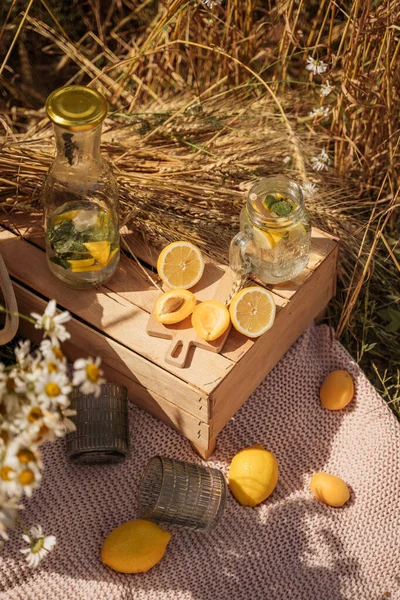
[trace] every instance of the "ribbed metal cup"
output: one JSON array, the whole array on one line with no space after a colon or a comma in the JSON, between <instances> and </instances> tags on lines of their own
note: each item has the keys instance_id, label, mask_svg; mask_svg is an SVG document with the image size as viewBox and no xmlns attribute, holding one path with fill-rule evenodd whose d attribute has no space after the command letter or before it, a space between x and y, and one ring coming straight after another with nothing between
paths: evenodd
<instances>
[{"instance_id":1,"label":"ribbed metal cup","mask_svg":"<svg viewBox=\"0 0 400 600\"><path fill-rule=\"evenodd\" d=\"M66 449L68 458L74 463L81 464L117 463L125 459L129 449L128 408L127 389L123 386L106 383L101 386L101 395L96 398L93 394L85 395L80 392L79 388L75 388L71 395L71 408L77 411L77 415L71 418L76 426L76 431L68 433L66 437Z\"/></svg>"},{"instance_id":2,"label":"ribbed metal cup","mask_svg":"<svg viewBox=\"0 0 400 600\"><path fill-rule=\"evenodd\" d=\"M160 456L156 456L149 461L143 473L140 488L139 508L141 517L161 523L168 523L203 530L210 530L219 522L224 511L227 493L226 482L223 474L219 470Z\"/></svg>"}]
</instances>

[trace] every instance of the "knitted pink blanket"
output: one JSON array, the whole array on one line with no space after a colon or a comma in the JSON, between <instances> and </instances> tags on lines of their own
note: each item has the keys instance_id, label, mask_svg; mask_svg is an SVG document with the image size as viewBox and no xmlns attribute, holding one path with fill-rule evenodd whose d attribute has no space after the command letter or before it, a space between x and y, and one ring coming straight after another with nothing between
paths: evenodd
<instances>
[{"instance_id":1,"label":"knitted pink blanket","mask_svg":"<svg viewBox=\"0 0 400 600\"><path fill-rule=\"evenodd\" d=\"M57 535L57 546L36 570L30 570L19 551L22 543L21 531L14 531L0 558L0 599L19 600L168 600L371 600L400 599L400 425L342 346L333 339L327 326L310 328L297 342L219 436L217 450L210 463L227 473L231 458L241 448L259 442L273 451L279 460L280 476L276 490L266 502L253 509L240 506L230 494L223 520L210 534L175 529L164 559L147 574L129 575L117 574L101 564L99 557L102 541L115 526L138 517L137 491L141 473L148 459L154 455L161 454L193 462L200 462L187 440L132 405L130 412L132 449L129 457L121 466L95 467L71 467L64 455L64 439L44 449L46 468L42 486L33 496L23 516L29 524L40 523L46 533ZM356 399L342 412L330 412L320 408L318 390L327 373L336 368L348 369L356 382ZM320 470L339 475L352 487L351 501L342 509L331 508L314 501L309 491L309 476Z\"/></svg>"}]
</instances>

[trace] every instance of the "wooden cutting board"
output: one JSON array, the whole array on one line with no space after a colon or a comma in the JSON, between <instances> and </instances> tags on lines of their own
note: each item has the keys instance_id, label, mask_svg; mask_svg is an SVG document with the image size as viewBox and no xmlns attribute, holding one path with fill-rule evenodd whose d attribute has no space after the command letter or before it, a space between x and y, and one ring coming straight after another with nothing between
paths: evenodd
<instances>
[{"instance_id":1,"label":"wooden cutting board","mask_svg":"<svg viewBox=\"0 0 400 600\"><path fill-rule=\"evenodd\" d=\"M179 323L172 325L164 325L158 322L151 312L147 326L147 333L151 336L167 339L171 339L171 343L166 353L164 358L167 363L183 368L187 361L190 348L194 346L217 353L221 351L229 334L230 328L221 336L212 342L208 342L197 335L191 325L191 316ZM231 292L234 281L234 276L229 267L222 265L217 265L210 263L206 263L203 275L199 283L190 290L194 293L198 302L209 300L214 300L225 303Z\"/></svg>"}]
</instances>

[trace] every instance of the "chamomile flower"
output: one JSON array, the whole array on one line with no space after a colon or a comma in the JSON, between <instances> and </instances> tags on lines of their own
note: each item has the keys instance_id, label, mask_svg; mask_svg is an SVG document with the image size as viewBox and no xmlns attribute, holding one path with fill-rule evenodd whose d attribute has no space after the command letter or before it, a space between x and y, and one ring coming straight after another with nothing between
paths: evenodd
<instances>
[{"instance_id":1,"label":"chamomile flower","mask_svg":"<svg viewBox=\"0 0 400 600\"><path fill-rule=\"evenodd\" d=\"M65 372L49 371L45 363L45 368L42 369L35 385L35 389L37 396L38 402L47 409L68 406L69 402L69 395L71 391L71 384Z\"/></svg>"},{"instance_id":2,"label":"chamomile flower","mask_svg":"<svg viewBox=\"0 0 400 600\"><path fill-rule=\"evenodd\" d=\"M29 363L29 356L31 351L31 347L30 340L26 340L19 343L14 350L17 362L22 369L26 367Z\"/></svg>"},{"instance_id":3,"label":"chamomile flower","mask_svg":"<svg viewBox=\"0 0 400 600\"><path fill-rule=\"evenodd\" d=\"M316 157L312 157L311 159L311 163L314 170L319 171L326 169L327 170L331 162L331 160L325 149L326 148L323 148L320 154Z\"/></svg>"},{"instance_id":4,"label":"chamomile flower","mask_svg":"<svg viewBox=\"0 0 400 600\"><path fill-rule=\"evenodd\" d=\"M52 441L58 437L62 437L68 432L75 431L76 427L73 421L68 417L76 415L76 411L69 409L60 410L52 412L52 411L44 411L43 423L45 428L47 428L46 439Z\"/></svg>"},{"instance_id":5,"label":"chamomile flower","mask_svg":"<svg viewBox=\"0 0 400 600\"><path fill-rule=\"evenodd\" d=\"M203 4L207 7L212 10L215 6L220 5L222 4L223 0L202 0Z\"/></svg>"},{"instance_id":6,"label":"chamomile flower","mask_svg":"<svg viewBox=\"0 0 400 600\"><path fill-rule=\"evenodd\" d=\"M61 349L57 346L53 345L50 340L46 339L41 342L40 346L40 350L45 360L52 363L56 363L60 369L60 365L66 367L67 362L64 354Z\"/></svg>"},{"instance_id":7,"label":"chamomile flower","mask_svg":"<svg viewBox=\"0 0 400 600\"><path fill-rule=\"evenodd\" d=\"M38 433L43 423L44 407L39 405L37 401L35 403L31 402L22 406L20 411L10 426L10 429L14 434L21 435L25 433L27 437L34 438Z\"/></svg>"},{"instance_id":8,"label":"chamomile flower","mask_svg":"<svg viewBox=\"0 0 400 600\"><path fill-rule=\"evenodd\" d=\"M315 108L309 113L309 116L314 118L319 117L326 117L329 113L329 108L320 106L321 107Z\"/></svg>"},{"instance_id":9,"label":"chamomile flower","mask_svg":"<svg viewBox=\"0 0 400 600\"><path fill-rule=\"evenodd\" d=\"M25 555L28 565L32 568L36 568L44 557L45 558L54 548L56 544L56 540L55 536L44 536L41 525L30 527L29 535L25 534L22 535L23 540L29 544L28 548L24 548L19 551Z\"/></svg>"},{"instance_id":10,"label":"chamomile flower","mask_svg":"<svg viewBox=\"0 0 400 600\"><path fill-rule=\"evenodd\" d=\"M70 338L70 334L66 330L63 324L67 322L71 319L70 313L66 311L56 315L56 300L51 300L48 304L42 316L36 313L31 313L31 316L36 320L35 329L44 329L44 335L49 338L54 346L59 346L59 342L63 342Z\"/></svg>"},{"instance_id":11,"label":"chamomile flower","mask_svg":"<svg viewBox=\"0 0 400 600\"><path fill-rule=\"evenodd\" d=\"M105 379L103 377L103 372L100 368L101 360L98 356L94 362L92 358L84 359L77 359L74 364L73 386L79 386L81 391L85 394L93 393L97 398L101 392L101 384L105 383Z\"/></svg>"},{"instance_id":12,"label":"chamomile flower","mask_svg":"<svg viewBox=\"0 0 400 600\"><path fill-rule=\"evenodd\" d=\"M34 462L30 462L28 463L20 463L19 468L17 475L16 480L19 486L21 486L22 491L30 498L34 490L40 486L41 478L42 476L37 464Z\"/></svg>"},{"instance_id":13,"label":"chamomile flower","mask_svg":"<svg viewBox=\"0 0 400 600\"><path fill-rule=\"evenodd\" d=\"M323 98L327 97L334 89L334 86L331 85L328 79L321 87L320 92L320 96Z\"/></svg>"},{"instance_id":14,"label":"chamomile flower","mask_svg":"<svg viewBox=\"0 0 400 600\"><path fill-rule=\"evenodd\" d=\"M313 73L314 75L321 74L325 73L327 69L327 64L320 60L311 56L308 56L307 59L306 69Z\"/></svg>"},{"instance_id":15,"label":"chamomile flower","mask_svg":"<svg viewBox=\"0 0 400 600\"><path fill-rule=\"evenodd\" d=\"M9 497L20 496L22 492L22 485L18 482L19 463L16 457L7 453L6 457L0 464L0 490Z\"/></svg>"},{"instance_id":16,"label":"chamomile flower","mask_svg":"<svg viewBox=\"0 0 400 600\"><path fill-rule=\"evenodd\" d=\"M307 182L301 186L303 194L306 199L310 198L316 194L318 190L318 188L314 183L310 182Z\"/></svg>"}]
</instances>

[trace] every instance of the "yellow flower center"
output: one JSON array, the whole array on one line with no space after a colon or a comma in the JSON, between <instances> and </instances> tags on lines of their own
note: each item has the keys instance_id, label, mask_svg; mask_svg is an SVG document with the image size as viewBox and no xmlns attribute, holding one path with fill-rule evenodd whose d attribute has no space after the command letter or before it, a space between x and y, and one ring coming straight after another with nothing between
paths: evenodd
<instances>
[{"instance_id":1,"label":"yellow flower center","mask_svg":"<svg viewBox=\"0 0 400 600\"><path fill-rule=\"evenodd\" d=\"M43 548L44 544L44 539L43 537L39 537L31 547L31 551L33 554L37 553Z\"/></svg>"},{"instance_id":2,"label":"yellow flower center","mask_svg":"<svg viewBox=\"0 0 400 600\"><path fill-rule=\"evenodd\" d=\"M28 420L32 423L42 418L43 414L40 408L39 407L35 407L31 409L28 416Z\"/></svg>"},{"instance_id":3,"label":"yellow flower center","mask_svg":"<svg viewBox=\"0 0 400 600\"><path fill-rule=\"evenodd\" d=\"M86 366L86 373L88 378L91 382L95 383L99 380L100 374L99 370L97 366L93 364L90 364Z\"/></svg>"},{"instance_id":4,"label":"yellow flower center","mask_svg":"<svg viewBox=\"0 0 400 600\"><path fill-rule=\"evenodd\" d=\"M57 364L53 361L49 361L48 365L48 369L49 373L53 372L57 372L58 370Z\"/></svg>"},{"instance_id":5,"label":"yellow flower center","mask_svg":"<svg viewBox=\"0 0 400 600\"><path fill-rule=\"evenodd\" d=\"M32 484L35 480L34 472L29 469L25 469L19 474L18 478L19 482L23 485L28 485Z\"/></svg>"},{"instance_id":6,"label":"yellow flower center","mask_svg":"<svg viewBox=\"0 0 400 600\"><path fill-rule=\"evenodd\" d=\"M64 355L60 348L56 347L53 347L52 350L53 350L53 354L60 360L62 360L64 359Z\"/></svg>"},{"instance_id":7,"label":"yellow flower center","mask_svg":"<svg viewBox=\"0 0 400 600\"><path fill-rule=\"evenodd\" d=\"M47 384L46 383L45 390L46 394L50 397L54 397L58 396L61 392L60 388L56 383L52 382L51 382Z\"/></svg>"},{"instance_id":8,"label":"yellow flower center","mask_svg":"<svg viewBox=\"0 0 400 600\"><path fill-rule=\"evenodd\" d=\"M14 471L11 467L5 466L3 466L0 470L0 478L4 481L10 481L11 479L10 474L14 472Z\"/></svg>"},{"instance_id":9,"label":"yellow flower center","mask_svg":"<svg viewBox=\"0 0 400 600\"><path fill-rule=\"evenodd\" d=\"M35 457L32 451L26 448L25 448L18 450L17 456L20 462L26 464L30 462L34 462L35 461Z\"/></svg>"}]
</instances>

